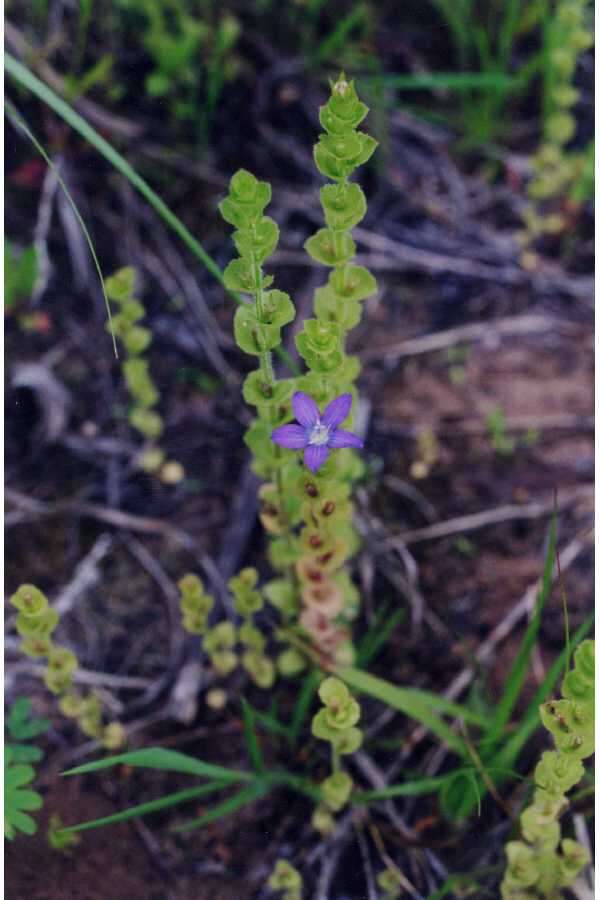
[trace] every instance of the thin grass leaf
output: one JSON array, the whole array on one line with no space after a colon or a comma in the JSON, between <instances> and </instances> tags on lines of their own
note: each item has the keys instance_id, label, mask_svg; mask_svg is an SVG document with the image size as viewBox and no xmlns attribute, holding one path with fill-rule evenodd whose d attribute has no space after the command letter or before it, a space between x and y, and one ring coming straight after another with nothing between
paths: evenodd
<instances>
[{"instance_id":1,"label":"thin grass leaf","mask_svg":"<svg viewBox=\"0 0 600 900\"><path fill-rule=\"evenodd\" d=\"M374 802L383 801L400 796L420 796L437 792L458 773L467 770L462 769L444 775L425 778L389 786L385 788L358 792L352 794L352 804L357 805L367 805Z\"/></svg>"},{"instance_id":2,"label":"thin grass leaf","mask_svg":"<svg viewBox=\"0 0 600 900\"><path fill-rule=\"evenodd\" d=\"M536 601L535 611L531 618L507 679L502 697L496 707L491 725L484 737L487 753L493 752L493 745L500 737L511 716L520 695L529 670L531 657L539 631L542 613L551 593L553 584L552 577L556 546L556 515L551 518L549 538L541 585Z\"/></svg>"},{"instance_id":3,"label":"thin grass leaf","mask_svg":"<svg viewBox=\"0 0 600 900\"><path fill-rule=\"evenodd\" d=\"M63 772L63 775L85 774L114 766L120 764L136 767L150 768L173 771L218 780L224 780L231 782L252 780L252 775L247 772L239 771L207 763L179 752L156 747L123 753L88 763Z\"/></svg>"},{"instance_id":4,"label":"thin grass leaf","mask_svg":"<svg viewBox=\"0 0 600 900\"><path fill-rule=\"evenodd\" d=\"M293 774L284 770L285 771L271 772L265 773L262 779L265 783L274 786L284 786L309 797L317 803L321 801L321 790L319 785L307 778Z\"/></svg>"},{"instance_id":5,"label":"thin grass leaf","mask_svg":"<svg viewBox=\"0 0 600 900\"><path fill-rule=\"evenodd\" d=\"M264 772L264 762L255 726L255 717L253 709L243 696L241 699L244 735L249 756L254 770L258 773Z\"/></svg>"},{"instance_id":6,"label":"thin grass leaf","mask_svg":"<svg viewBox=\"0 0 600 900\"><path fill-rule=\"evenodd\" d=\"M230 781L221 780L173 793L161 798L134 806L117 813L90 821L60 829L60 833L75 833L125 821L129 819L138 817L170 807L203 796L219 791L230 784Z\"/></svg>"},{"instance_id":7,"label":"thin grass leaf","mask_svg":"<svg viewBox=\"0 0 600 900\"><path fill-rule=\"evenodd\" d=\"M449 748L465 759L470 758L464 741L434 712L435 702L439 699L433 695L429 696L424 692L417 692L411 689L402 688L360 670L349 668L336 670L336 674L352 688L358 692L367 694L398 710L413 719L419 722L444 742ZM462 709L457 704L451 704L458 709ZM464 714L459 713L463 719Z\"/></svg>"},{"instance_id":8,"label":"thin grass leaf","mask_svg":"<svg viewBox=\"0 0 600 900\"><path fill-rule=\"evenodd\" d=\"M313 64L319 63L330 59L337 53L346 46L351 32L357 26L366 23L368 16L368 11L363 4L358 4L337 24L333 31L322 40L312 55L312 60Z\"/></svg>"},{"instance_id":9,"label":"thin grass leaf","mask_svg":"<svg viewBox=\"0 0 600 900\"><path fill-rule=\"evenodd\" d=\"M566 646L559 656L553 663L531 701L516 730L498 751L490 762L495 766L502 768L512 768L515 763L522 748L533 733L540 727L539 706L546 701L564 669L564 662L567 652ZM594 622L594 614L590 614L572 637L570 648L572 652L591 630Z\"/></svg>"},{"instance_id":10,"label":"thin grass leaf","mask_svg":"<svg viewBox=\"0 0 600 900\"><path fill-rule=\"evenodd\" d=\"M257 780L251 785L243 789L236 794L222 802L202 816L196 819L177 826L173 827L172 831L177 832L183 832L195 829L237 812L241 808L254 802L269 791L269 786L262 781Z\"/></svg>"},{"instance_id":11,"label":"thin grass leaf","mask_svg":"<svg viewBox=\"0 0 600 900\"><path fill-rule=\"evenodd\" d=\"M459 73L445 72L423 73L411 75L404 75L384 74L380 76L385 86L405 91L446 89L455 91L490 90L505 89L519 85L519 79L514 76L494 71L488 72L465 72ZM367 81L370 76L363 76Z\"/></svg>"},{"instance_id":12,"label":"thin grass leaf","mask_svg":"<svg viewBox=\"0 0 600 900\"><path fill-rule=\"evenodd\" d=\"M389 608L386 604L377 616L365 635L359 646L356 659L356 667L362 669L369 665L385 645L393 631L405 615L405 610L401 608L396 610L390 617L388 614Z\"/></svg>"},{"instance_id":13,"label":"thin grass leaf","mask_svg":"<svg viewBox=\"0 0 600 900\"><path fill-rule=\"evenodd\" d=\"M222 270L191 233L180 219L174 214L159 196L120 153L110 144L71 107L8 52L4 54L5 70L23 87L30 91L55 112L98 151L106 160L130 182L148 202L163 220L170 227L220 284L224 286ZM301 374L298 367L285 350L280 346L273 350L295 375ZM227 291L237 303L243 302L235 292Z\"/></svg>"},{"instance_id":14,"label":"thin grass leaf","mask_svg":"<svg viewBox=\"0 0 600 900\"><path fill-rule=\"evenodd\" d=\"M291 732L290 727L283 724L272 714L253 709L255 721L261 725L266 732L282 736L291 741Z\"/></svg>"},{"instance_id":15,"label":"thin grass leaf","mask_svg":"<svg viewBox=\"0 0 600 900\"><path fill-rule=\"evenodd\" d=\"M321 677L318 671L313 669L305 676L293 710L290 732L292 745L295 746L307 716Z\"/></svg>"}]
</instances>

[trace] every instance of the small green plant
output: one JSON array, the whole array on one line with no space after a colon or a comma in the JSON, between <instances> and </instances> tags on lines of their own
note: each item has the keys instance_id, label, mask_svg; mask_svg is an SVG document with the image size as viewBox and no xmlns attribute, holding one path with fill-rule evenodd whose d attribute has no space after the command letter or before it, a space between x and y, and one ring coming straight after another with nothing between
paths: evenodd
<instances>
[{"instance_id":1,"label":"small green plant","mask_svg":"<svg viewBox=\"0 0 600 900\"><path fill-rule=\"evenodd\" d=\"M167 102L170 115L175 121L196 124L199 143L205 144L209 136L210 129L224 85L237 75L240 62L235 50L241 31L240 21L229 12L205 9L200 17L194 4L186 0L119 0L118 5L126 17L117 24L129 33L135 25L138 41L141 29L141 42L152 62L152 68L145 80L145 89L149 98Z\"/></svg>"},{"instance_id":2,"label":"small green plant","mask_svg":"<svg viewBox=\"0 0 600 900\"><path fill-rule=\"evenodd\" d=\"M86 735L98 739L108 749L117 749L124 741L123 727L117 722L102 725L102 708L97 695L91 692L86 697L79 694L73 687L73 676L78 667L77 656L66 647L56 645L51 637L59 622L59 615L49 604L44 593L32 584L22 584L9 601L18 611L16 628L22 639L20 649L26 656L48 660L44 675L44 683L48 690L57 696L59 707L65 716L76 719L79 727Z\"/></svg>"},{"instance_id":3,"label":"small green plant","mask_svg":"<svg viewBox=\"0 0 600 900\"><path fill-rule=\"evenodd\" d=\"M486 425L494 451L502 456L511 456L514 452L516 448L516 440L508 433L504 411L500 406L496 406L486 418Z\"/></svg>"},{"instance_id":4,"label":"small green plant","mask_svg":"<svg viewBox=\"0 0 600 900\"><path fill-rule=\"evenodd\" d=\"M37 823L28 813L41 808L43 802L40 794L31 787L36 773L32 764L40 761L43 756L41 749L30 742L46 732L50 725L49 720L32 715L32 708L30 698L22 697L13 702L7 716L5 726L4 754L4 832L7 839L12 840L18 832L31 835L37 831Z\"/></svg>"},{"instance_id":5,"label":"small green plant","mask_svg":"<svg viewBox=\"0 0 600 900\"><path fill-rule=\"evenodd\" d=\"M575 650L573 667L562 682L562 699L548 701L540 707L541 720L554 739L555 751L544 751L534 773L535 788L533 800L520 816L522 840L509 841L506 847L508 864L501 888L502 900L558 900L562 895L562 889L571 885L579 872L589 860L586 849L570 838L561 838L560 819L568 804L565 794L580 781L584 774L582 761L594 752L595 697L594 692L595 666L595 646L593 640L586 640Z\"/></svg>"},{"instance_id":6,"label":"small green plant","mask_svg":"<svg viewBox=\"0 0 600 900\"><path fill-rule=\"evenodd\" d=\"M568 147L576 133L576 121L573 111L580 94L573 84L577 63L581 54L593 44L593 30L589 21L591 10L588 0L557 0L549 14L543 29L544 59L543 98L543 132L542 141L533 159L534 174L527 186L529 201L523 212L525 230L518 235L521 245L526 248L545 235L562 235L569 223L566 200L570 199L572 206L582 202L593 183L593 166L590 174L590 162L593 157L593 143L584 151L569 151ZM523 256L524 266L535 265L535 255L526 252Z\"/></svg>"},{"instance_id":7,"label":"small green plant","mask_svg":"<svg viewBox=\"0 0 600 900\"><path fill-rule=\"evenodd\" d=\"M135 271L127 266L105 280L106 293L109 300L118 310L106 327L122 342L127 354L123 367L125 379L132 401L128 416L131 426L143 435L147 443L138 456L138 464L145 472L156 473L164 483L176 483L182 480L185 474L181 464L174 461L165 461L165 453L157 444L163 430L163 419L154 408L158 404L160 396L150 373L149 362L145 356L152 340L152 331L138 324L145 314L144 306L134 297Z\"/></svg>"}]
</instances>

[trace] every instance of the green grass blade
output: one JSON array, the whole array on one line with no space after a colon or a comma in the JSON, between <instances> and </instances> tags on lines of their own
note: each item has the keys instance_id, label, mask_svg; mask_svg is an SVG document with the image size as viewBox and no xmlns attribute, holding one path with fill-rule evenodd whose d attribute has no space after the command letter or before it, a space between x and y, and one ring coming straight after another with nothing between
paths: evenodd
<instances>
[{"instance_id":1,"label":"green grass blade","mask_svg":"<svg viewBox=\"0 0 600 900\"><path fill-rule=\"evenodd\" d=\"M420 723L442 740L449 748L465 759L469 758L468 750L464 742L437 714L432 707L440 698L410 689L402 688L360 670L348 668L336 670L336 674L352 688L358 692L367 694L394 708ZM451 705L461 710L457 704Z\"/></svg>"},{"instance_id":2,"label":"green grass blade","mask_svg":"<svg viewBox=\"0 0 600 900\"><path fill-rule=\"evenodd\" d=\"M23 87L30 91L55 112L98 151L106 160L130 182L149 203L166 224L170 227L220 284L225 288L222 270L181 221L150 186L135 170L130 163L71 107L8 52L4 54L5 70ZM278 346L274 351L295 375L301 374L298 367L285 350ZM242 300L236 293L224 288L238 303Z\"/></svg>"},{"instance_id":3,"label":"green grass blade","mask_svg":"<svg viewBox=\"0 0 600 900\"><path fill-rule=\"evenodd\" d=\"M51 108L85 139L143 195L161 217L175 232L214 277L223 285L223 275L219 267L184 225L147 183L119 153L91 126L70 106L9 53L5 53L5 69L12 77Z\"/></svg>"},{"instance_id":4,"label":"green grass blade","mask_svg":"<svg viewBox=\"0 0 600 900\"><path fill-rule=\"evenodd\" d=\"M320 680L320 673L316 670L311 670L304 679L294 707L290 729L292 745L295 746L305 721Z\"/></svg>"},{"instance_id":5,"label":"green grass blade","mask_svg":"<svg viewBox=\"0 0 600 900\"><path fill-rule=\"evenodd\" d=\"M357 805L367 805L374 802L389 800L401 796L419 796L434 793L438 791L459 772L463 772L467 770L460 769L455 772L444 775L425 778L389 786L385 788L358 792L352 794L352 804Z\"/></svg>"},{"instance_id":6,"label":"green grass blade","mask_svg":"<svg viewBox=\"0 0 600 900\"><path fill-rule=\"evenodd\" d=\"M446 89L455 91L490 90L507 89L520 83L517 77L497 72L492 72L471 73L465 72L459 73L445 72L423 73L408 75L385 74L378 76L387 87L408 91L421 90L433 90ZM364 76L364 80L368 80L370 76Z\"/></svg>"},{"instance_id":7,"label":"green grass blade","mask_svg":"<svg viewBox=\"0 0 600 900\"><path fill-rule=\"evenodd\" d=\"M564 663L567 653L566 646L549 669L544 679L536 692L520 722L517 729L498 751L490 763L501 768L512 768L515 763L522 748L530 737L541 725L539 714L539 707L549 696L564 669ZM594 621L594 614L590 614L572 637L570 646L571 652L585 638L592 628Z\"/></svg>"},{"instance_id":8,"label":"green grass blade","mask_svg":"<svg viewBox=\"0 0 600 900\"><path fill-rule=\"evenodd\" d=\"M264 763L255 725L255 718L254 711L244 697L241 697L243 720L244 735L249 756L253 767L256 772L260 773L264 771Z\"/></svg>"},{"instance_id":9,"label":"green grass blade","mask_svg":"<svg viewBox=\"0 0 600 900\"><path fill-rule=\"evenodd\" d=\"M267 793L270 789L268 785L261 781L257 781L227 799L199 818L195 819L173 828L174 832L184 832L198 828L234 813L244 806L248 805Z\"/></svg>"},{"instance_id":10,"label":"green grass blade","mask_svg":"<svg viewBox=\"0 0 600 900\"><path fill-rule=\"evenodd\" d=\"M96 252L88 230L76 204L57 168L41 144L32 132L16 109L10 101L5 101L5 110L16 129L20 129L28 138L53 172L71 207L77 221L82 231L90 252L100 281L109 323L115 356L118 358L116 340L112 324L112 319L109 301L106 292L104 278Z\"/></svg>"},{"instance_id":11,"label":"green grass blade","mask_svg":"<svg viewBox=\"0 0 600 900\"><path fill-rule=\"evenodd\" d=\"M552 577L556 545L556 519L554 515L551 520L548 546L544 566L542 582L536 601L536 606L507 679L503 694L498 704L490 727L484 738L487 753L493 752L493 745L497 742L509 720L517 702L530 666L530 660L539 631L542 613L551 593L553 582Z\"/></svg>"},{"instance_id":12,"label":"green grass blade","mask_svg":"<svg viewBox=\"0 0 600 900\"><path fill-rule=\"evenodd\" d=\"M367 673L363 673L370 681L378 681L380 685L384 685L406 698L408 702L412 702L423 705L434 712L443 714L460 719L467 723L484 728L489 725L489 719L484 715L461 704L448 700L443 697L428 691L416 688L407 688L396 686L382 679L378 679ZM361 674L357 669L341 669L336 673L345 680L347 672ZM355 677L352 673L350 677Z\"/></svg>"},{"instance_id":13,"label":"green grass blade","mask_svg":"<svg viewBox=\"0 0 600 900\"><path fill-rule=\"evenodd\" d=\"M164 809L221 790L231 782L221 780L173 793L161 798L134 806L120 812L76 825L62 828L59 832L66 833L72 833L89 830L107 825L114 824Z\"/></svg>"},{"instance_id":14,"label":"green grass blade","mask_svg":"<svg viewBox=\"0 0 600 900\"><path fill-rule=\"evenodd\" d=\"M405 610L401 608L397 609L392 615L388 617L389 607L385 604L376 616L375 620L366 633L359 646L356 659L356 667L360 669L366 668L370 664L387 642L394 629L405 616Z\"/></svg>"},{"instance_id":15,"label":"green grass blade","mask_svg":"<svg viewBox=\"0 0 600 900\"><path fill-rule=\"evenodd\" d=\"M88 763L66 771L62 775L84 774L123 764L133 767L152 768L179 772L192 775L231 782L252 780L252 776L246 772L234 770L208 763L176 751L155 747L123 753Z\"/></svg>"}]
</instances>

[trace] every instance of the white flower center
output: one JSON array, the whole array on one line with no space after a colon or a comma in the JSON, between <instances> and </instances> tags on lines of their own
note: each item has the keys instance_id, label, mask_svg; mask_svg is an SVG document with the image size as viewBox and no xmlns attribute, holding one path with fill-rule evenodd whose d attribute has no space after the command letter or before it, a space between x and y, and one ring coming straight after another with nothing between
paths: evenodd
<instances>
[{"instance_id":1,"label":"white flower center","mask_svg":"<svg viewBox=\"0 0 600 900\"><path fill-rule=\"evenodd\" d=\"M309 434L308 443L311 445L321 446L327 444L330 434L330 428L318 421L312 428Z\"/></svg>"}]
</instances>

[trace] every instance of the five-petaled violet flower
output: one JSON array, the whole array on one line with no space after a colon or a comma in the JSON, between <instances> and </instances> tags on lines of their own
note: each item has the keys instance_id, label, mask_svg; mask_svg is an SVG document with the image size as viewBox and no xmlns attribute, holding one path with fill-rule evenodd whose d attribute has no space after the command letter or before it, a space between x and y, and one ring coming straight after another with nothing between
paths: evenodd
<instances>
[{"instance_id":1,"label":"five-petaled violet flower","mask_svg":"<svg viewBox=\"0 0 600 900\"><path fill-rule=\"evenodd\" d=\"M280 426L273 431L271 437L275 443L288 449L304 450L304 463L312 472L316 472L327 460L330 450L350 447L359 449L363 447L363 441L355 434L337 427L348 417L352 404L352 395L348 393L343 394L331 401L321 415L318 406L310 396L302 392L296 392L292 397L292 406L298 424L289 424Z\"/></svg>"}]
</instances>

